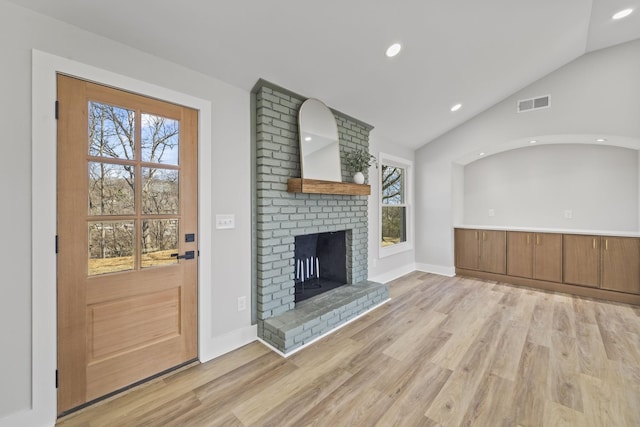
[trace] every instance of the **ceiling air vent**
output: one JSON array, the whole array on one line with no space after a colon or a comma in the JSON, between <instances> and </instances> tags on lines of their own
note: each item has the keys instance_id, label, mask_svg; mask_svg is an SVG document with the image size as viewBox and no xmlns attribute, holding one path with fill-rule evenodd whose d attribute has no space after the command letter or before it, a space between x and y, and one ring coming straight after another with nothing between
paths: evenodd
<instances>
[{"instance_id":1,"label":"ceiling air vent","mask_svg":"<svg viewBox=\"0 0 640 427\"><path fill-rule=\"evenodd\" d=\"M523 112L546 108L550 107L550 95L546 95L544 96L520 100L517 103L517 113Z\"/></svg>"}]
</instances>

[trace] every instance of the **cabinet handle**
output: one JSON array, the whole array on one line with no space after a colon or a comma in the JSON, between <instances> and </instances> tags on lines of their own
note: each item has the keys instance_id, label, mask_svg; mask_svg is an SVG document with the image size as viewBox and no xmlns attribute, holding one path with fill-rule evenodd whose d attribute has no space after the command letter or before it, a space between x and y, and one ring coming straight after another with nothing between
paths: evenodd
<instances>
[{"instance_id":1,"label":"cabinet handle","mask_svg":"<svg viewBox=\"0 0 640 427\"><path fill-rule=\"evenodd\" d=\"M596 240L594 237L593 242L593 249L596 249Z\"/></svg>"},{"instance_id":2,"label":"cabinet handle","mask_svg":"<svg viewBox=\"0 0 640 427\"><path fill-rule=\"evenodd\" d=\"M486 240L486 232L483 232L483 241Z\"/></svg>"},{"instance_id":3,"label":"cabinet handle","mask_svg":"<svg viewBox=\"0 0 640 427\"><path fill-rule=\"evenodd\" d=\"M477 241L479 236L478 235L478 231L476 231L475 234L475 238Z\"/></svg>"},{"instance_id":4,"label":"cabinet handle","mask_svg":"<svg viewBox=\"0 0 640 427\"><path fill-rule=\"evenodd\" d=\"M608 239L605 239L605 250L608 250Z\"/></svg>"},{"instance_id":5,"label":"cabinet handle","mask_svg":"<svg viewBox=\"0 0 640 427\"><path fill-rule=\"evenodd\" d=\"M540 236L538 235L536 235L536 245L539 245L540 243Z\"/></svg>"},{"instance_id":6,"label":"cabinet handle","mask_svg":"<svg viewBox=\"0 0 640 427\"><path fill-rule=\"evenodd\" d=\"M527 234L527 244L531 243L530 242L530 235Z\"/></svg>"}]
</instances>

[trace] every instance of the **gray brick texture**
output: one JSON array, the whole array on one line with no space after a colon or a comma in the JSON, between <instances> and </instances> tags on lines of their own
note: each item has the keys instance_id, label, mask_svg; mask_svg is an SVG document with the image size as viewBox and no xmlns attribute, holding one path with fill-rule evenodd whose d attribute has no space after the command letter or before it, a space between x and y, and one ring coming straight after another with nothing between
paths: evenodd
<instances>
[{"instance_id":1,"label":"gray brick texture","mask_svg":"<svg viewBox=\"0 0 640 427\"><path fill-rule=\"evenodd\" d=\"M287 193L287 179L301 177L300 167L298 129L298 110L304 100L263 85L256 93L256 164L257 230L257 316L260 321L294 308L291 297L294 289L293 268L294 236L321 232L346 231L347 249L347 282L354 283L366 280L368 276L367 267L368 228L367 218L368 198L364 196L323 195ZM352 150L369 147L369 129L345 116L335 114L339 135L341 156ZM342 166L343 181L350 182L353 173Z\"/></svg>"}]
</instances>

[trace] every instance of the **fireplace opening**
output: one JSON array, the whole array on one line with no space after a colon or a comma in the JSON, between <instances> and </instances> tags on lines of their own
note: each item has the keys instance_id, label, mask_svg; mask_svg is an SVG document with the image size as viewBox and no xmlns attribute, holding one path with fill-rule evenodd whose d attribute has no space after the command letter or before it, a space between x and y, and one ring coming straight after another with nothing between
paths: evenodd
<instances>
[{"instance_id":1,"label":"fireplace opening","mask_svg":"<svg viewBox=\"0 0 640 427\"><path fill-rule=\"evenodd\" d=\"M332 232L295 236L294 264L295 302L299 302L346 284L347 279L346 262L346 242L345 231Z\"/></svg>"}]
</instances>

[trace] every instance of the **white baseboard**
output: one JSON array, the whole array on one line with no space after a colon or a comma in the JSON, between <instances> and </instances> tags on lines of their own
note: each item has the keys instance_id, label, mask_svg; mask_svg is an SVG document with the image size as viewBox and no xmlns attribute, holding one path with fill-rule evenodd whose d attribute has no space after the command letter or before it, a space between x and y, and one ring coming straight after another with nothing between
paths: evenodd
<instances>
[{"instance_id":1,"label":"white baseboard","mask_svg":"<svg viewBox=\"0 0 640 427\"><path fill-rule=\"evenodd\" d=\"M416 263L416 270L429 273L450 277L455 277L455 267L449 267L445 266L435 265Z\"/></svg>"},{"instance_id":2,"label":"white baseboard","mask_svg":"<svg viewBox=\"0 0 640 427\"><path fill-rule=\"evenodd\" d=\"M56 417L55 411L53 414L43 414L42 411L30 410L25 410L20 412L7 415L3 417L0 417L0 426L5 427L21 426L46 427L55 427Z\"/></svg>"},{"instance_id":3,"label":"white baseboard","mask_svg":"<svg viewBox=\"0 0 640 427\"><path fill-rule=\"evenodd\" d=\"M381 283L387 283L398 278L403 276L416 270L416 265L412 263L375 276L367 278L368 280Z\"/></svg>"},{"instance_id":4,"label":"white baseboard","mask_svg":"<svg viewBox=\"0 0 640 427\"><path fill-rule=\"evenodd\" d=\"M202 363L206 362L243 346L257 340L257 325L251 325L220 336L213 337L207 342L201 344L199 358Z\"/></svg>"}]
</instances>

